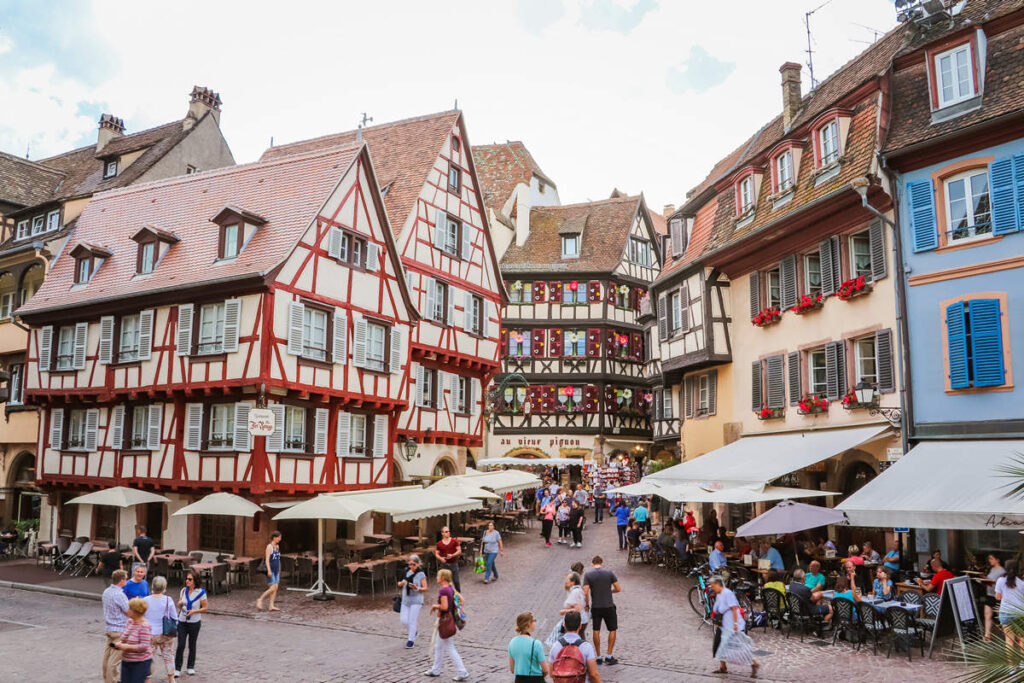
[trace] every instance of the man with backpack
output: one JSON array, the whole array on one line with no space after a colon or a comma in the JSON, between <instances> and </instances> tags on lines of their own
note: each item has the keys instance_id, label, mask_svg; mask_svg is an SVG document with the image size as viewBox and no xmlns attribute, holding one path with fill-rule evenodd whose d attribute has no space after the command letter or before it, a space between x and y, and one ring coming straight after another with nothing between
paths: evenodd
<instances>
[{"instance_id":1,"label":"man with backpack","mask_svg":"<svg viewBox=\"0 0 1024 683\"><path fill-rule=\"evenodd\" d=\"M581 616L579 612L571 611L565 614L563 621L565 631L552 646L549 654L551 679L555 683L602 683L597 668L597 658L595 648L580 636Z\"/></svg>"}]
</instances>

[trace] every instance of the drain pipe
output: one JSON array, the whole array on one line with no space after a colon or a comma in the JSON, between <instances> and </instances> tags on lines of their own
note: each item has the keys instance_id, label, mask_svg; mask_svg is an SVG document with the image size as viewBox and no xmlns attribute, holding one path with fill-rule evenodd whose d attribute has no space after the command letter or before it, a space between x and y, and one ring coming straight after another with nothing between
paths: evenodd
<instances>
[{"instance_id":1,"label":"drain pipe","mask_svg":"<svg viewBox=\"0 0 1024 683\"><path fill-rule=\"evenodd\" d=\"M892 246L896 297L897 346L899 350L897 357L897 370L900 376L901 443L904 454L908 452L910 435L913 423L912 383L909 370L904 368L905 363L909 367L909 352L908 339L909 333L905 314L906 304L905 268L902 253L902 238L897 224L869 203L867 193L870 182L867 178L857 178L850 183L853 189L860 195L863 207L872 213L892 229L894 237ZM893 204L893 215L898 219L898 196Z\"/></svg>"}]
</instances>

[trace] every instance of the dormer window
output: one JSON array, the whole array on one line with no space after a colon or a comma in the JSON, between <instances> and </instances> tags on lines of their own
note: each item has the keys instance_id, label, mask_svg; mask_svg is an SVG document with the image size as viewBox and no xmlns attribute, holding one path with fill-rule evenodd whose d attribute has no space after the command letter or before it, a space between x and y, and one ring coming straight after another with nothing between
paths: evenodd
<instances>
[{"instance_id":1,"label":"dormer window","mask_svg":"<svg viewBox=\"0 0 1024 683\"><path fill-rule=\"evenodd\" d=\"M81 258L76 261L76 275L75 280L76 284L83 284L88 282L91 274L90 270L92 266L92 260L89 258Z\"/></svg>"},{"instance_id":2,"label":"dormer window","mask_svg":"<svg viewBox=\"0 0 1024 683\"><path fill-rule=\"evenodd\" d=\"M790 189L793 185L793 159L792 152L788 150L778 156L775 160L775 177L776 183L775 192L784 192Z\"/></svg>"},{"instance_id":3,"label":"dormer window","mask_svg":"<svg viewBox=\"0 0 1024 683\"><path fill-rule=\"evenodd\" d=\"M938 54L934 56L935 86L938 108L942 108L974 97L976 93L972 64L971 44L967 43Z\"/></svg>"},{"instance_id":4,"label":"dormer window","mask_svg":"<svg viewBox=\"0 0 1024 683\"><path fill-rule=\"evenodd\" d=\"M235 206L228 204L210 221L218 226L219 232L217 261L226 261L235 259L242 251L257 229L268 221L263 217Z\"/></svg>"},{"instance_id":5,"label":"dormer window","mask_svg":"<svg viewBox=\"0 0 1024 683\"><path fill-rule=\"evenodd\" d=\"M16 239L23 239L29 236L29 222L27 219L25 220L18 221L16 231Z\"/></svg>"},{"instance_id":6,"label":"dormer window","mask_svg":"<svg viewBox=\"0 0 1024 683\"><path fill-rule=\"evenodd\" d=\"M580 234L566 234L561 236L562 254L562 258L578 258L580 254Z\"/></svg>"},{"instance_id":7,"label":"dormer window","mask_svg":"<svg viewBox=\"0 0 1024 683\"><path fill-rule=\"evenodd\" d=\"M753 209L755 204L754 185L754 179L752 175L748 175L739 182L740 214L744 215Z\"/></svg>"},{"instance_id":8,"label":"dormer window","mask_svg":"<svg viewBox=\"0 0 1024 683\"><path fill-rule=\"evenodd\" d=\"M152 225L145 225L130 238L138 243L136 274L143 275L152 273L163 256L171 246L179 240L175 234L159 229Z\"/></svg>"},{"instance_id":9,"label":"dormer window","mask_svg":"<svg viewBox=\"0 0 1024 683\"><path fill-rule=\"evenodd\" d=\"M156 246L155 242L147 242L139 245L139 256L138 273L143 274L152 273L155 267L156 255Z\"/></svg>"},{"instance_id":10,"label":"dormer window","mask_svg":"<svg viewBox=\"0 0 1024 683\"><path fill-rule=\"evenodd\" d=\"M44 230L44 225L45 217L42 215L37 215L32 220L32 235L36 235L41 234Z\"/></svg>"},{"instance_id":11,"label":"dormer window","mask_svg":"<svg viewBox=\"0 0 1024 683\"><path fill-rule=\"evenodd\" d=\"M117 160L112 160L106 162L104 169L104 178L109 178L113 177L117 175L118 165Z\"/></svg>"},{"instance_id":12,"label":"dormer window","mask_svg":"<svg viewBox=\"0 0 1024 683\"><path fill-rule=\"evenodd\" d=\"M84 243L80 243L71 250L70 255L75 261L74 272L74 284L83 285L89 282L101 266L105 259L110 257L113 253L105 248Z\"/></svg>"},{"instance_id":13,"label":"dormer window","mask_svg":"<svg viewBox=\"0 0 1024 683\"><path fill-rule=\"evenodd\" d=\"M242 246L241 242L242 234L239 224L235 223L222 226L221 231L219 259L234 259L240 253Z\"/></svg>"},{"instance_id":14,"label":"dormer window","mask_svg":"<svg viewBox=\"0 0 1024 683\"><path fill-rule=\"evenodd\" d=\"M826 166L838 160L840 154L839 145L839 128L838 121L833 119L820 128L818 132L821 157L821 166Z\"/></svg>"},{"instance_id":15,"label":"dormer window","mask_svg":"<svg viewBox=\"0 0 1024 683\"><path fill-rule=\"evenodd\" d=\"M60 210L52 210L47 214L46 221L46 231L51 231L59 229L60 225Z\"/></svg>"}]
</instances>

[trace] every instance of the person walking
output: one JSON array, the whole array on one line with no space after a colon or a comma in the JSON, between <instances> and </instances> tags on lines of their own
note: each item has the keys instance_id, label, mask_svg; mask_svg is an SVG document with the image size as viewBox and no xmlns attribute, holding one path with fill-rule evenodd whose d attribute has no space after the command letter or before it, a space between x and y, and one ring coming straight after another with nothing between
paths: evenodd
<instances>
[{"instance_id":1,"label":"person walking","mask_svg":"<svg viewBox=\"0 0 1024 683\"><path fill-rule=\"evenodd\" d=\"M129 601L124 591L124 587L127 582L127 572L117 568L111 575L111 583L104 591L102 595L102 602L107 640L102 663L102 675L105 683L116 683L120 676L121 650L113 647L119 640L127 625L128 618L127 614L130 606Z\"/></svg>"},{"instance_id":2,"label":"person walking","mask_svg":"<svg viewBox=\"0 0 1024 683\"><path fill-rule=\"evenodd\" d=\"M402 599L400 615L401 623L407 626L407 638L406 649L414 646L418 630L418 618L424 602L423 594L427 589L427 581L426 576L421 567L421 560L418 554L412 554L408 561L408 567L404 579L398 582L398 587L402 589Z\"/></svg>"},{"instance_id":3,"label":"person walking","mask_svg":"<svg viewBox=\"0 0 1024 683\"><path fill-rule=\"evenodd\" d=\"M151 641L152 635L150 624L145 617L149 605L144 598L137 597L129 600L128 622L118 641L110 646L121 652L121 664L120 679L121 683L144 683L149 678L153 654Z\"/></svg>"},{"instance_id":4,"label":"person walking","mask_svg":"<svg viewBox=\"0 0 1024 683\"><path fill-rule=\"evenodd\" d=\"M606 488L604 482L598 482L594 487L593 491L594 507L594 520L595 524L603 523L604 509L607 501L606 494Z\"/></svg>"},{"instance_id":5,"label":"person walking","mask_svg":"<svg viewBox=\"0 0 1024 683\"><path fill-rule=\"evenodd\" d=\"M499 554L503 557L503 542L500 533L496 530L494 522L492 521L488 523L486 532L482 538L482 546L486 561L484 584L490 583L492 574L494 582L498 580L498 572L495 563L495 561Z\"/></svg>"},{"instance_id":6,"label":"person walking","mask_svg":"<svg viewBox=\"0 0 1024 683\"><path fill-rule=\"evenodd\" d=\"M552 545L550 540L556 512L556 507L554 501L550 497L546 499L541 508L541 517L542 527L541 534L545 541L545 545L549 547Z\"/></svg>"},{"instance_id":7,"label":"person walking","mask_svg":"<svg viewBox=\"0 0 1024 683\"><path fill-rule=\"evenodd\" d=\"M129 599L137 597L144 598L150 594L149 584L146 580L147 568L145 564L139 563L133 564L132 574L132 578L125 584L123 589L125 594Z\"/></svg>"},{"instance_id":8,"label":"person walking","mask_svg":"<svg viewBox=\"0 0 1024 683\"><path fill-rule=\"evenodd\" d=\"M531 636L536 626L536 620L532 612L523 612L516 617L516 630L517 636L513 637L508 646L509 667L515 678L515 683L544 683L545 679L549 672L549 668L544 651L543 644Z\"/></svg>"},{"instance_id":9,"label":"person walking","mask_svg":"<svg viewBox=\"0 0 1024 683\"><path fill-rule=\"evenodd\" d=\"M264 561L268 579L268 588L258 598L256 602L257 611L263 611L263 601L269 598L269 612L281 611L275 605L280 579L280 544L282 537L281 532L275 530L272 534L269 542L265 549Z\"/></svg>"},{"instance_id":10,"label":"person walking","mask_svg":"<svg viewBox=\"0 0 1024 683\"><path fill-rule=\"evenodd\" d=\"M195 674L196 644L201 625L201 614L207 611L208 605L206 590L201 587L198 575L192 571L187 571L185 578L185 585L181 591L180 598L177 604L179 610L178 621L178 639L175 660L175 666L174 677L180 676L186 643L189 649L187 672L190 676Z\"/></svg>"},{"instance_id":11,"label":"person walking","mask_svg":"<svg viewBox=\"0 0 1024 683\"><path fill-rule=\"evenodd\" d=\"M564 616L570 612L578 612L581 616L581 624L579 632L581 636L585 637L585 632L586 626L589 622L591 617L587 604L586 596L582 586L582 579L580 574L575 571L568 573L565 583L566 597L559 615L563 617L562 627L564 633Z\"/></svg>"},{"instance_id":12,"label":"person walking","mask_svg":"<svg viewBox=\"0 0 1024 683\"><path fill-rule=\"evenodd\" d=\"M995 581L995 596L999 603L999 621L1002 626L1008 654L1018 647L1024 649L1024 635L1018 631L1020 621L1024 615L1024 580L1018 576L1018 564L1014 558L1005 562L1005 573ZM940 558L932 562L941 562Z\"/></svg>"},{"instance_id":13,"label":"person walking","mask_svg":"<svg viewBox=\"0 0 1024 683\"><path fill-rule=\"evenodd\" d=\"M617 506L612 511L616 515L616 520L618 536L618 546L620 551L625 550L627 546L627 540L626 535L629 525L630 511L628 506L624 501L620 499Z\"/></svg>"},{"instance_id":14,"label":"person walking","mask_svg":"<svg viewBox=\"0 0 1024 683\"><path fill-rule=\"evenodd\" d=\"M423 674L429 677L436 677L440 676L445 656L450 659L456 671L453 681L464 681L470 677L455 647L454 638L458 631L454 621L455 605L454 595L456 589L452 587L453 575L449 569L441 569L436 576L439 587L438 602L431 607L430 612L438 612L438 623L435 635L434 651L432 667Z\"/></svg>"},{"instance_id":15,"label":"person walking","mask_svg":"<svg viewBox=\"0 0 1024 683\"><path fill-rule=\"evenodd\" d=\"M437 542L435 549L435 555L441 566L440 568L449 570L452 576L452 580L455 590L461 592L459 573L459 558L461 555L461 546L459 540L452 537L448 525L441 529L442 536L441 540Z\"/></svg>"},{"instance_id":16,"label":"person walking","mask_svg":"<svg viewBox=\"0 0 1024 683\"><path fill-rule=\"evenodd\" d=\"M585 516L585 511L583 507L577 500L573 500L568 523L572 535L571 540L570 547L582 548L582 533Z\"/></svg>"},{"instance_id":17,"label":"person walking","mask_svg":"<svg viewBox=\"0 0 1024 683\"><path fill-rule=\"evenodd\" d=\"M619 661L613 656L617 629L617 613L612 594L621 592L621 587L614 572L603 567L603 558L595 555L592 560L592 568L584 574L583 588L586 601L590 608L593 628L593 640L597 663L613 665ZM608 629L608 654L602 658L600 632L602 625Z\"/></svg>"},{"instance_id":18,"label":"person walking","mask_svg":"<svg viewBox=\"0 0 1024 683\"><path fill-rule=\"evenodd\" d=\"M712 612L721 618L721 626L716 626L713 648L713 655L719 662L719 668L711 673L728 674L727 663L740 664L751 664L751 678L757 678L759 663L754 659L749 637L744 633L745 621L737 599L733 591L725 587L721 576L715 575L710 578L710 585L716 596Z\"/></svg>"},{"instance_id":19,"label":"person walking","mask_svg":"<svg viewBox=\"0 0 1024 683\"><path fill-rule=\"evenodd\" d=\"M147 566L147 570L155 553L155 544L147 535L147 531L145 526L141 525L137 527L139 535L133 540L132 549L132 553L135 562L141 563Z\"/></svg>"},{"instance_id":20,"label":"person walking","mask_svg":"<svg viewBox=\"0 0 1024 683\"><path fill-rule=\"evenodd\" d=\"M581 621L579 613L572 612L565 615L564 622L565 632L555 643L551 648L549 655L551 666L550 670L552 677L558 680L569 680L563 676L576 676L578 681L579 674L584 673L586 683L601 683L601 679L596 665L601 662L594 647L585 641L580 634ZM560 657L565 649L565 655Z\"/></svg>"},{"instance_id":21,"label":"person walking","mask_svg":"<svg viewBox=\"0 0 1024 683\"><path fill-rule=\"evenodd\" d=\"M152 632L152 643L154 656L158 656L163 662L168 683L173 683L174 675L174 654L176 650L175 643L177 633L176 608L173 599L166 595L167 579L162 576L155 576L152 582L152 593L145 598L148 607L145 616L150 625ZM165 634L163 626L165 618L171 619L175 626L174 634Z\"/></svg>"},{"instance_id":22,"label":"person walking","mask_svg":"<svg viewBox=\"0 0 1024 683\"><path fill-rule=\"evenodd\" d=\"M562 498L556 514L556 518L559 530L559 544L568 544L566 538L570 537L569 522L571 511L569 496Z\"/></svg>"},{"instance_id":23,"label":"person walking","mask_svg":"<svg viewBox=\"0 0 1024 683\"><path fill-rule=\"evenodd\" d=\"M1003 566L1001 557L994 552L987 555L987 559L990 569L986 578L987 587L983 602L984 606L984 619L985 623L984 634L984 639L988 641L992 639L991 634L993 619L997 603L995 596L995 584L998 579L1006 574L1006 570Z\"/></svg>"}]
</instances>

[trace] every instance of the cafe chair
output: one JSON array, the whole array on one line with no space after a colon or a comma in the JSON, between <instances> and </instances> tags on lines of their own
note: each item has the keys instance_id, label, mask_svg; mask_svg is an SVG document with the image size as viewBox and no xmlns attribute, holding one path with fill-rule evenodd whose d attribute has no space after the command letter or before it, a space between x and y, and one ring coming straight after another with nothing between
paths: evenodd
<instances>
[{"instance_id":1,"label":"cafe chair","mask_svg":"<svg viewBox=\"0 0 1024 683\"><path fill-rule=\"evenodd\" d=\"M55 558L54 564L54 568L59 574L63 574L72 564L82 547L82 543L78 541L71 542L64 552Z\"/></svg>"},{"instance_id":2,"label":"cafe chair","mask_svg":"<svg viewBox=\"0 0 1024 683\"><path fill-rule=\"evenodd\" d=\"M313 579L314 569L313 557L301 556L297 558L296 569L298 577L298 582L302 584L303 576L308 577L309 582L312 583Z\"/></svg>"},{"instance_id":3,"label":"cafe chair","mask_svg":"<svg viewBox=\"0 0 1024 683\"><path fill-rule=\"evenodd\" d=\"M230 592L230 588L228 580L228 565L225 563L219 563L212 567L209 574L212 588L214 593L226 593Z\"/></svg>"},{"instance_id":4,"label":"cafe chair","mask_svg":"<svg viewBox=\"0 0 1024 683\"><path fill-rule=\"evenodd\" d=\"M833 629L833 635L832 644L834 646L841 632L847 632L856 631L855 621L854 616L856 612L855 603L848 599L844 598L833 598L832 603L833 615L832 619Z\"/></svg>"},{"instance_id":5,"label":"cafe chair","mask_svg":"<svg viewBox=\"0 0 1024 683\"><path fill-rule=\"evenodd\" d=\"M916 619L916 623L923 635L930 634L935 628L942 601L941 594L933 593L926 593L923 597L923 615ZM904 597L910 594L905 592Z\"/></svg>"},{"instance_id":6,"label":"cafe chair","mask_svg":"<svg viewBox=\"0 0 1024 683\"><path fill-rule=\"evenodd\" d=\"M899 599L908 604L923 604L923 598L921 594L913 590L909 590L902 593L899 597Z\"/></svg>"},{"instance_id":7,"label":"cafe chair","mask_svg":"<svg viewBox=\"0 0 1024 683\"><path fill-rule=\"evenodd\" d=\"M823 616L815 614L810 603L801 597L787 591L785 596L788 607L790 634L796 628L800 628L800 638L802 643L805 633L824 630Z\"/></svg>"},{"instance_id":8,"label":"cafe chair","mask_svg":"<svg viewBox=\"0 0 1024 683\"><path fill-rule=\"evenodd\" d=\"M762 601L765 612L767 616L763 624L766 632L769 625L780 630L782 629L784 619L786 611L785 595L781 592L775 589L762 589Z\"/></svg>"},{"instance_id":9,"label":"cafe chair","mask_svg":"<svg viewBox=\"0 0 1024 683\"><path fill-rule=\"evenodd\" d=\"M639 560L640 562L644 562L644 552L639 549L638 545L630 541L627 541L627 564L632 564L634 560Z\"/></svg>"},{"instance_id":10,"label":"cafe chair","mask_svg":"<svg viewBox=\"0 0 1024 683\"><path fill-rule=\"evenodd\" d=\"M924 643L923 632L919 629L911 612L901 607L893 606L885 609L885 617L890 626L892 636L889 643L889 649L887 653L887 659L891 655L894 645L897 641L906 642L908 660L912 661L913 641L916 640L921 650L921 657L925 656L923 648Z\"/></svg>"},{"instance_id":11,"label":"cafe chair","mask_svg":"<svg viewBox=\"0 0 1024 683\"><path fill-rule=\"evenodd\" d=\"M856 623L857 629L864 638L860 639L857 646L859 650L863 640L870 636L873 644L873 654L877 655L877 651L879 634L884 634L885 628L880 616L873 606L866 602L857 602L856 607L858 619Z\"/></svg>"}]
</instances>

